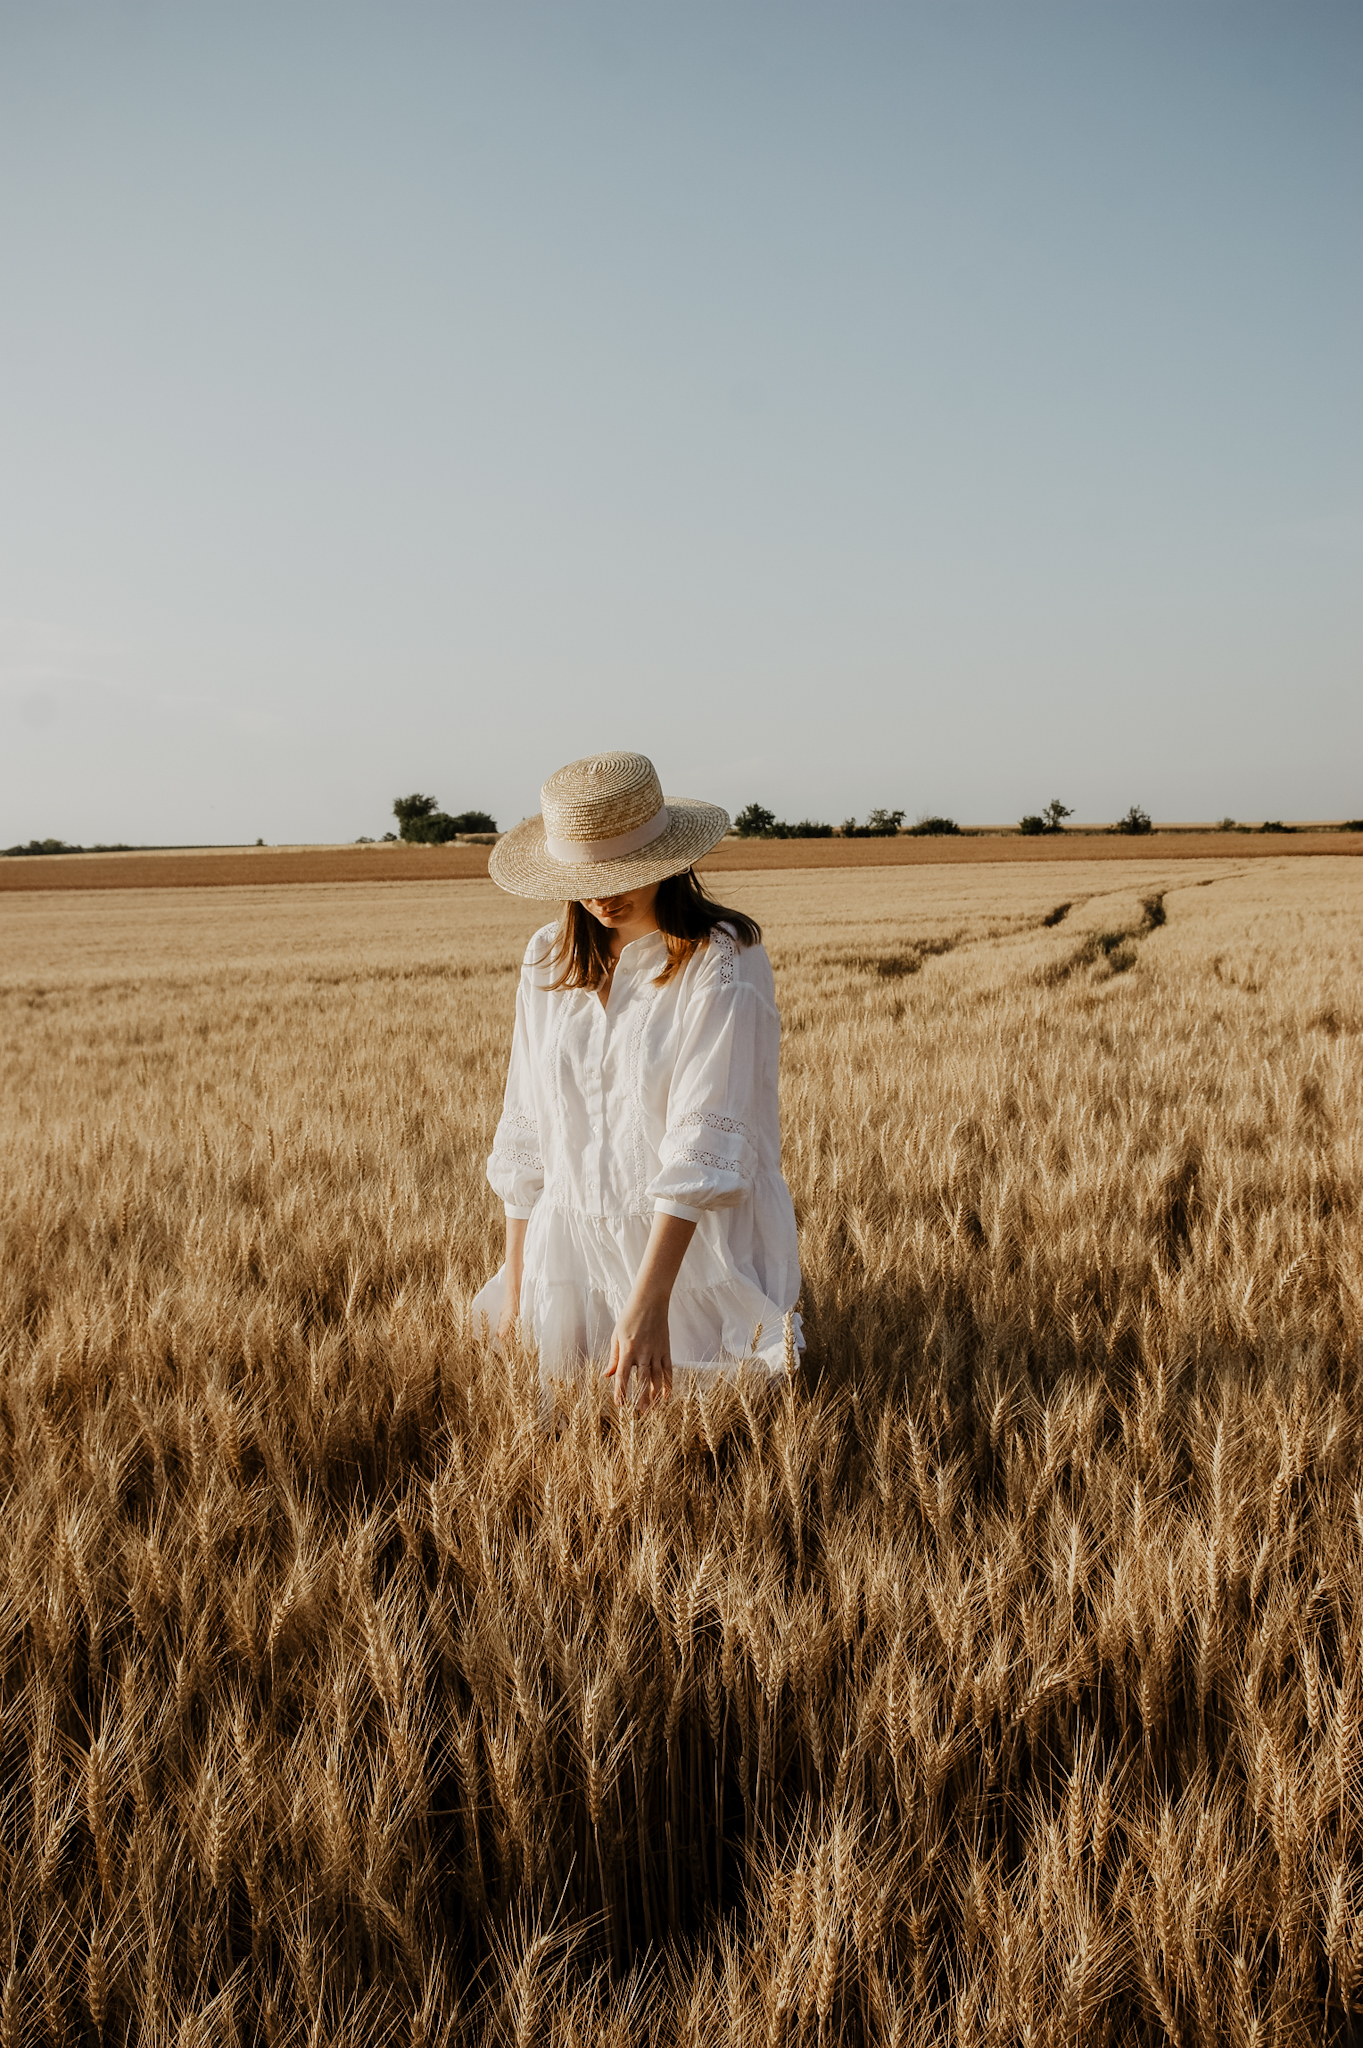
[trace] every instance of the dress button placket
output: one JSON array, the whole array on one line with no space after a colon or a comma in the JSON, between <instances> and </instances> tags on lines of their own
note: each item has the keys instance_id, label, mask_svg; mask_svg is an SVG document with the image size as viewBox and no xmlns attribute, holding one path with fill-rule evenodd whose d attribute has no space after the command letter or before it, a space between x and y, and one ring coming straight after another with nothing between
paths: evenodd
<instances>
[{"instance_id":1,"label":"dress button placket","mask_svg":"<svg viewBox=\"0 0 1363 2048\"><path fill-rule=\"evenodd\" d=\"M592 1063L587 1077L590 1084L588 1095L591 1113L591 1131L593 1143L589 1157L588 1193L594 1207L600 1210L602 1187L602 1154L604 1130L604 1109L602 1076L604 1065L604 1041L608 1016L594 993L591 998L595 1011L590 1042Z\"/></svg>"}]
</instances>

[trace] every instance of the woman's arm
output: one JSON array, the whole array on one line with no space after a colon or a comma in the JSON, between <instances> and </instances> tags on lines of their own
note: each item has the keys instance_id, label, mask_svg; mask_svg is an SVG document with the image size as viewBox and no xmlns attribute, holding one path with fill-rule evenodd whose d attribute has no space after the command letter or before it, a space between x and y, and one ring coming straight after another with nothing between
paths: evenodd
<instances>
[{"instance_id":1,"label":"woman's arm","mask_svg":"<svg viewBox=\"0 0 1363 2048\"><path fill-rule=\"evenodd\" d=\"M671 1292L696 1226L696 1222L658 1211L654 1216L649 1241L629 1299L612 1333L610 1361L605 1377L616 1377L615 1399L621 1406L627 1399L631 1374L638 1374L640 1409L669 1398L673 1382L668 1319Z\"/></svg>"},{"instance_id":2,"label":"woman's arm","mask_svg":"<svg viewBox=\"0 0 1363 2048\"><path fill-rule=\"evenodd\" d=\"M519 1300L522 1282L527 1218L508 1215L505 1220L506 1244L504 1266L505 1274L503 1304L496 1334L499 1341L508 1340L514 1331L519 1314Z\"/></svg>"},{"instance_id":3,"label":"woman's arm","mask_svg":"<svg viewBox=\"0 0 1363 2048\"><path fill-rule=\"evenodd\" d=\"M545 1172L536 1105L535 1062L531 1047L532 972L535 962L531 954L539 939L538 933L528 948L517 995L515 1021L503 1105L487 1166L487 1178L507 1209L526 1219L543 1191Z\"/></svg>"}]
</instances>

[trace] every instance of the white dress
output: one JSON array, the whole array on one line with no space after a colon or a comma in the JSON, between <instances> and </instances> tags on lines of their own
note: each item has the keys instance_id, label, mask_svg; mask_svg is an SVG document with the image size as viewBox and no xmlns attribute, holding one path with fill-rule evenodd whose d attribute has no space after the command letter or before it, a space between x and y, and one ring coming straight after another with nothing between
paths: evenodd
<instances>
[{"instance_id":1,"label":"white dress","mask_svg":"<svg viewBox=\"0 0 1363 2048\"><path fill-rule=\"evenodd\" d=\"M549 989L555 925L534 935L524 955L504 1105L488 1164L488 1178L510 1217L528 1219L519 1310L523 1333L537 1346L543 1379L572 1374L586 1358L604 1359L646 1248L655 1211L697 1222L669 1303L669 1334L675 1369L706 1372L744 1358L774 1373L786 1369L789 1342L803 1347L795 1305L800 1291L795 1214L780 1168L777 1077L780 1028L770 961L761 945L739 948L729 927L721 924L668 984L654 985L667 960L665 940L655 931L621 948L606 1006L591 989ZM474 1309L495 1329L504 1302L502 1269L475 1297Z\"/></svg>"}]
</instances>

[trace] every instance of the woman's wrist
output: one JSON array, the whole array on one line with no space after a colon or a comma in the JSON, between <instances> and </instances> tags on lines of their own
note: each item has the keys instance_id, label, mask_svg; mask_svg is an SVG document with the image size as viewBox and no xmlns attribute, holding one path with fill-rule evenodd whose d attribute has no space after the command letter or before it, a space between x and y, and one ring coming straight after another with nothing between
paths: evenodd
<instances>
[{"instance_id":1,"label":"woman's wrist","mask_svg":"<svg viewBox=\"0 0 1363 2048\"><path fill-rule=\"evenodd\" d=\"M665 1311L669 1307L672 1288L672 1282L663 1283L655 1281L641 1287L636 1285L626 1304L625 1314L661 1310Z\"/></svg>"}]
</instances>

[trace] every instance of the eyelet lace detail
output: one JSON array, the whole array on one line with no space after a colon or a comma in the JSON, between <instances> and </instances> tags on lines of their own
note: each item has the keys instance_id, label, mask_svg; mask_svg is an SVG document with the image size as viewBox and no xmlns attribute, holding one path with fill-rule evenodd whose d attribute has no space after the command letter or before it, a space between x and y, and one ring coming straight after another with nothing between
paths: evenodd
<instances>
[{"instance_id":1,"label":"eyelet lace detail","mask_svg":"<svg viewBox=\"0 0 1363 2048\"><path fill-rule=\"evenodd\" d=\"M729 1134L735 1134L745 1139L751 1138L748 1128L741 1120L728 1117L711 1110L694 1109L681 1116L668 1126L669 1134L691 1128L701 1127Z\"/></svg>"},{"instance_id":2,"label":"eyelet lace detail","mask_svg":"<svg viewBox=\"0 0 1363 2048\"><path fill-rule=\"evenodd\" d=\"M713 928L709 936L709 945L714 948L719 963L718 978L721 986L732 986L734 981L735 941L726 927L720 925Z\"/></svg>"},{"instance_id":3,"label":"eyelet lace detail","mask_svg":"<svg viewBox=\"0 0 1363 2048\"><path fill-rule=\"evenodd\" d=\"M542 1173L544 1169L543 1160L539 1153L520 1148L495 1145L491 1160L496 1165L508 1165Z\"/></svg>"},{"instance_id":4,"label":"eyelet lace detail","mask_svg":"<svg viewBox=\"0 0 1363 2048\"><path fill-rule=\"evenodd\" d=\"M710 1152L684 1147L672 1152L669 1165L684 1164L697 1165L732 1174L737 1171L733 1160L722 1158Z\"/></svg>"},{"instance_id":5,"label":"eyelet lace detail","mask_svg":"<svg viewBox=\"0 0 1363 2048\"><path fill-rule=\"evenodd\" d=\"M505 1109L494 1138L492 1158L494 1162L542 1172L544 1168L538 1141L538 1127L534 1117L518 1109Z\"/></svg>"}]
</instances>

